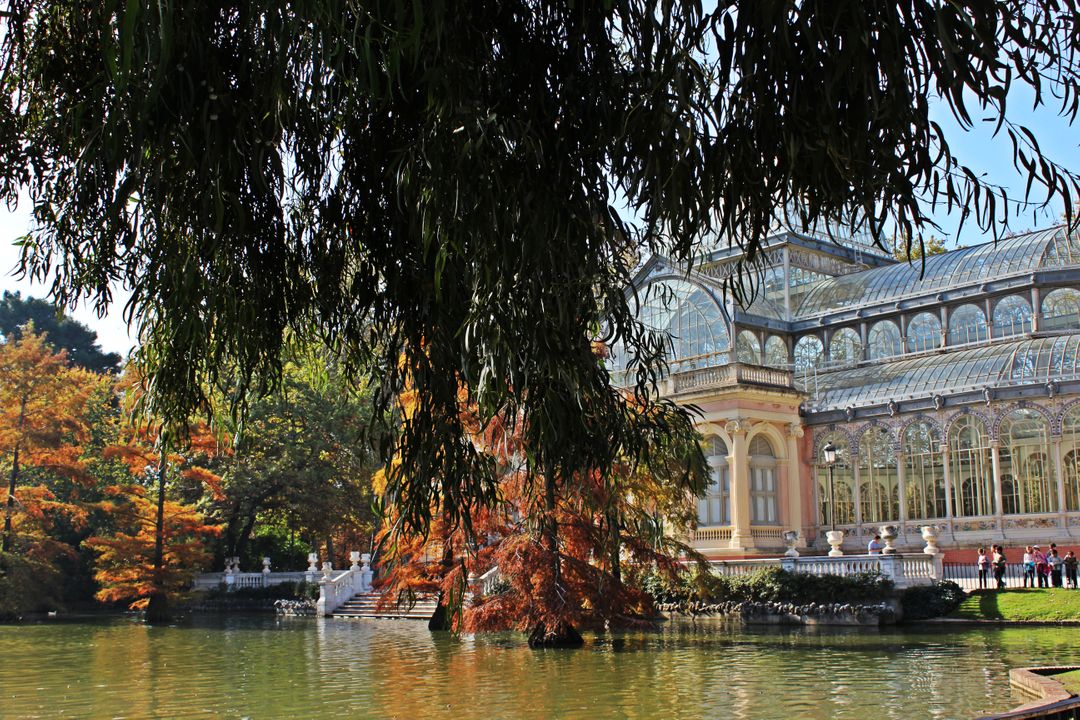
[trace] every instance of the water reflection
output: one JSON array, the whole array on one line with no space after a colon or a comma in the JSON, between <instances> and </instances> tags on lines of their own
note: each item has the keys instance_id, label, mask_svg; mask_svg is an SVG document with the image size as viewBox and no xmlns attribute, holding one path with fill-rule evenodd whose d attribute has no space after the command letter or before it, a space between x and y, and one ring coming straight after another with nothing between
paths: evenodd
<instances>
[{"instance_id":1,"label":"water reflection","mask_svg":"<svg viewBox=\"0 0 1080 720\"><path fill-rule=\"evenodd\" d=\"M583 651L530 651L518 635L462 637L428 633L423 624L394 621L340 621L235 617L199 618L167 628L150 628L122 619L0 627L0 718L338 717L403 718L742 718L746 719L968 717L1019 703L1008 688L1007 669L1015 665L1080 662L1073 631L1061 628L940 630L770 629L745 630L721 622L671 623L660 632L593 636Z\"/></svg>"}]
</instances>

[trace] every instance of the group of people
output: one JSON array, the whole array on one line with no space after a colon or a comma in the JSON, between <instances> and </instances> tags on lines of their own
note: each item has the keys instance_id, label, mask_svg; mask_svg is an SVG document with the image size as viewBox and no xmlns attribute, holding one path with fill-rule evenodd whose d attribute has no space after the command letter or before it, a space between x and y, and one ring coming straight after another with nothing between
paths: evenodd
<instances>
[{"instance_id":1,"label":"group of people","mask_svg":"<svg viewBox=\"0 0 1080 720\"><path fill-rule=\"evenodd\" d=\"M1044 552L1039 545L1026 546L1023 558L1023 587L1067 587L1077 590L1078 559L1074 551L1069 550L1063 556L1055 543L1050 543L1048 551ZM977 563L979 588L984 589L988 587L989 578L992 574L998 590L1005 588L1005 577L1007 561L1003 547L996 544L991 546L991 553L987 554L985 548L979 547Z\"/></svg>"}]
</instances>

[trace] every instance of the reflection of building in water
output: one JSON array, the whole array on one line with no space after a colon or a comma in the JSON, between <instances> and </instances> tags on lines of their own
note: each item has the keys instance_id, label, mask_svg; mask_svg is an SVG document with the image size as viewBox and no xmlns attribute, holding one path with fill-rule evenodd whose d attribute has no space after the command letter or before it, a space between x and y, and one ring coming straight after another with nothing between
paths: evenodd
<instances>
[{"instance_id":1,"label":"reflection of building in water","mask_svg":"<svg viewBox=\"0 0 1080 720\"><path fill-rule=\"evenodd\" d=\"M831 523L846 531L848 551L864 546L883 523L901 527L900 548L921 545L918 528L926 524L940 526L940 546L951 549L1003 541L1009 545L1080 537L1080 238L1058 227L926 258L925 267L897 261L860 243L843 248L825 240L791 233L776 234L754 262L745 262L737 250L717 249L698 261L689 275L660 258L650 259L636 279L642 319L653 328L670 333L673 362L660 390L678 401L696 405L704 412L700 425L713 478L708 496L699 502L700 525L693 543L710 557L774 553L783 548L783 531L797 528L804 544L824 549L822 535ZM739 271L751 280L754 296L737 304L724 289L724 279ZM838 451L830 483L821 448L831 442Z\"/></svg>"}]
</instances>

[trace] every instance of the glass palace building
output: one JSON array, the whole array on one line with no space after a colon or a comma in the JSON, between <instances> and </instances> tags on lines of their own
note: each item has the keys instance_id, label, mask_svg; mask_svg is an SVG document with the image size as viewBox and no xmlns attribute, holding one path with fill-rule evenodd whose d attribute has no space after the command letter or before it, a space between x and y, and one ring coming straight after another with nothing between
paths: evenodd
<instances>
[{"instance_id":1,"label":"glass palace building","mask_svg":"<svg viewBox=\"0 0 1080 720\"><path fill-rule=\"evenodd\" d=\"M697 260L690 274L659 257L650 258L634 281L644 322L670 335L672 360L660 391L677 401L697 406L712 478L708 496L698 501L699 525L692 544L710 558L774 554L784 549L783 532L796 529L800 547L825 550L824 532L834 527L845 532L845 551L861 551L883 524L899 527L898 549L921 547L920 527L934 524L939 530L939 545L948 552L1000 541L1011 547L1035 541L1080 543L1080 237L1059 227L941 254L908 265L854 239L842 247L823 239L792 233L774 235L750 268L737 249L720 249ZM737 272L757 286L751 303L740 308L724 290L724 279ZM833 465L826 465L822 448L831 443L837 452Z\"/></svg>"}]
</instances>

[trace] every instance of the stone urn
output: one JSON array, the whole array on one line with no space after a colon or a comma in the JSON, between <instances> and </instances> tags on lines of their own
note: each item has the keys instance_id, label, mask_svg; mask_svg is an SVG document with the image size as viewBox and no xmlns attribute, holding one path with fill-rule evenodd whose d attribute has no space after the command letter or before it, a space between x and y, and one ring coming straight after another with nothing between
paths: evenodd
<instances>
[{"instance_id":1,"label":"stone urn","mask_svg":"<svg viewBox=\"0 0 1080 720\"><path fill-rule=\"evenodd\" d=\"M324 561L322 567L322 572L324 579L329 580L333 572L332 563L329 561Z\"/></svg>"},{"instance_id":2,"label":"stone urn","mask_svg":"<svg viewBox=\"0 0 1080 720\"><path fill-rule=\"evenodd\" d=\"M361 555L359 551L350 551L349 558L351 563L350 570L355 572L360 570L359 563Z\"/></svg>"},{"instance_id":3,"label":"stone urn","mask_svg":"<svg viewBox=\"0 0 1080 720\"><path fill-rule=\"evenodd\" d=\"M270 557L262 557L262 563L263 567L262 572L265 574L269 574L271 571L271 561Z\"/></svg>"},{"instance_id":4,"label":"stone urn","mask_svg":"<svg viewBox=\"0 0 1080 720\"><path fill-rule=\"evenodd\" d=\"M798 540L798 532L793 530L783 532L783 538L787 548L784 556L796 558L800 556L800 555L796 548Z\"/></svg>"},{"instance_id":5,"label":"stone urn","mask_svg":"<svg viewBox=\"0 0 1080 720\"><path fill-rule=\"evenodd\" d=\"M831 548L828 554L831 557L843 556L843 552L841 548L844 538L844 531L838 530L831 530L826 532L827 541Z\"/></svg>"},{"instance_id":6,"label":"stone urn","mask_svg":"<svg viewBox=\"0 0 1080 720\"><path fill-rule=\"evenodd\" d=\"M308 559L309 565L306 572L314 574L318 572L318 557L317 553L308 553Z\"/></svg>"},{"instance_id":7,"label":"stone urn","mask_svg":"<svg viewBox=\"0 0 1080 720\"><path fill-rule=\"evenodd\" d=\"M885 546L882 551L883 554L893 554L897 552L893 544L898 536L898 527L893 525L883 525L880 529L880 535L885 544Z\"/></svg>"},{"instance_id":8,"label":"stone urn","mask_svg":"<svg viewBox=\"0 0 1080 720\"><path fill-rule=\"evenodd\" d=\"M921 535L926 544L923 550L924 554L935 555L940 552L937 546L938 533L936 527L929 525L921 526Z\"/></svg>"}]
</instances>

